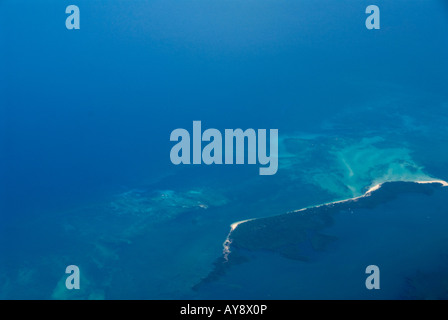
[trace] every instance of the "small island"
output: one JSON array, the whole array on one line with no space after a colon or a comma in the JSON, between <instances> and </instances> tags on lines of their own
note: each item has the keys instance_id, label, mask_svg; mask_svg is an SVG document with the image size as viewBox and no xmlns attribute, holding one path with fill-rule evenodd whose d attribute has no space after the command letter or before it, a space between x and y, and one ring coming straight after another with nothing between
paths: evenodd
<instances>
[{"instance_id":1,"label":"small island","mask_svg":"<svg viewBox=\"0 0 448 320\"><path fill-rule=\"evenodd\" d=\"M348 199L331 202L301 209L282 214L269 217L250 219L233 223L229 233L223 245L223 255L215 261L214 268L211 273L192 289L196 289L202 284L216 280L222 275L233 265L241 263L248 260L243 251L268 251L276 253L288 258L305 262L310 261L317 252L323 251L338 238L326 233L326 229L333 225L335 215L341 212L345 212L363 208L367 209L392 200L404 193L421 193L430 195L438 187L448 187L448 182L441 180L427 180L425 181L393 181L377 184L369 188L363 195Z\"/></svg>"}]
</instances>

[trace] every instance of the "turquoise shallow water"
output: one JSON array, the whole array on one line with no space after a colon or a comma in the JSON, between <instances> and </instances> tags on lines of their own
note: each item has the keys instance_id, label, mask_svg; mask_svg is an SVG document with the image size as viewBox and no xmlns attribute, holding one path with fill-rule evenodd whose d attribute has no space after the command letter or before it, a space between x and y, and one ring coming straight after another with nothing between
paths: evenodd
<instances>
[{"instance_id":1,"label":"turquoise shallow water","mask_svg":"<svg viewBox=\"0 0 448 320\"><path fill-rule=\"evenodd\" d=\"M447 276L443 267L446 263L446 229L447 223L446 188L436 185L416 185L415 190L407 190L392 182L385 190L380 189L382 197L375 198L374 208L350 206L329 215L331 223L320 231L332 240L326 245L291 243L293 247L301 248L307 258L303 259L270 250L262 240L256 238L259 233L248 233L248 237L258 245L258 249L240 250L237 257L216 277L208 278L222 261L223 243L233 222L245 219L277 216L290 211L323 203L353 197L343 183L346 165L331 165L340 153L334 151L334 157L325 157L328 167L332 167L332 176L340 177L343 188L329 190L327 180L322 181L322 185L306 179L313 171L322 176L322 169L310 166L308 171L286 169L268 185L259 185L261 177L246 175L239 186L224 187L222 180L203 185L203 180L190 182L181 187L168 189L182 175L175 175L158 183L117 193L104 200L85 206L74 207L71 211L43 214L19 223L2 224L2 297L19 298L93 299L97 298L230 299L258 298L263 299L342 299L347 298L366 299L446 298L442 279ZM350 143L351 149L362 149L360 153L371 167L364 166L362 172L372 172L379 177L397 167L397 163L407 163L406 168L412 168L408 154L401 149L393 156L394 148L385 147L394 162L377 162L377 167L365 157L374 146ZM65 275L59 271L74 261L83 271L83 290L71 293L64 288ZM382 289L374 293L365 289L365 266L376 263L381 269ZM270 234L273 242L281 242L289 238L285 232L276 231ZM292 229L300 233L306 221ZM243 177L225 177L230 183ZM282 224L274 221L272 226L282 229ZM420 170L410 170L416 174L421 175Z\"/></svg>"}]
</instances>

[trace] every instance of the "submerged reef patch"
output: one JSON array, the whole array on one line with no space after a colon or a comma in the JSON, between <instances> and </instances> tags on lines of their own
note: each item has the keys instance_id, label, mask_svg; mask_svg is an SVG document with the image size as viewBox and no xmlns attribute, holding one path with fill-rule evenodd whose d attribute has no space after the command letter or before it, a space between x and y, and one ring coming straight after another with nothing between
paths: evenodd
<instances>
[{"instance_id":1,"label":"submerged reef patch","mask_svg":"<svg viewBox=\"0 0 448 320\"><path fill-rule=\"evenodd\" d=\"M366 137L361 139L336 137L331 135L322 135L310 136L301 137L287 137L280 140L280 167L287 170L289 176L317 186L324 191L334 195L335 199L354 197L361 195L372 185L393 181L405 181L432 180L435 179L425 173L422 166L413 161L411 149L404 146L390 142L379 136Z\"/></svg>"}]
</instances>

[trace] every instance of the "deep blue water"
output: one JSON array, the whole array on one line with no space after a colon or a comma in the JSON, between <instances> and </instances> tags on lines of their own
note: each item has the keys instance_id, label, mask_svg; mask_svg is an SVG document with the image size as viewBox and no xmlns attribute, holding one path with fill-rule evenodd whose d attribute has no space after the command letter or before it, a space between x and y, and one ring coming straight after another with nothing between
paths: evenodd
<instances>
[{"instance_id":1,"label":"deep blue water","mask_svg":"<svg viewBox=\"0 0 448 320\"><path fill-rule=\"evenodd\" d=\"M232 222L275 214L349 197L346 185L361 190L379 178L410 179L421 174L448 181L447 157L448 124L448 5L444 0L376 2L381 10L381 30L366 30L364 9L375 1L344 0L294 1L255 0L209 1L75 1L81 11L81 30L65 29L65 3L0 0L0 298L224 298L413 298L402 293L402 279L421 270L436 274L446 263L442 255L446 247L442 236L448 224L446 190L416 199L404 195L386 208L339 217L334 233L348 235L321 262L310 277L315 283L301 286L297 273L313 267L264 252L253 253L258 259L234 268L213 287L195 292L190 288L211 271ZM201 120L205 128L277 128L281 138L292 137L303 141L280 151L279 172L274 176L259 177L257 166L173 166L170 161L170 132L177 128L191 129L193 120ZM363 287L365 275L361 269L358 289L338 291L341 280L356 285L358 278L346 279L346 270L357 270L371 259L348 253L364 251L360 246L368 247L373 259L385 267L384 288L372 294ZM366 227L365 215L372 217L373 230L386 233L391 248L413 249L417 243L424 243L435 250L416 250L407 256L405 271L398 277L398 259L388 259L387 243L355 239ZM64 292L65 265L78 264L85 275L82 292ZM429 214L440 219L424 233L412 238L412 233ZM347 176L341 158L348 161L355 173L355 178ZM200 200L210 206L205 211L192 205ZM159 196L173 189L174 195L165 201ZM406 225L406 215L412 216L412 225ZM410 241L395 241L406 234ZM323 272L331 278L322 280ZM338 262L336 270L329 265Z\"/></svg>"}]
</instances>

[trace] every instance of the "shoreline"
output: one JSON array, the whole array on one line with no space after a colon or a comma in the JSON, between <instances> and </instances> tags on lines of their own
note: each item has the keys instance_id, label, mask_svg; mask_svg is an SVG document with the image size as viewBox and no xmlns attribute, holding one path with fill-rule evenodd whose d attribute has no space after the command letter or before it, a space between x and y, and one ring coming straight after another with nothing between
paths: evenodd
<instances>
[{"instance_id":1,"label":"shoreline","mask_svg":"<svg viewBox=\"0 0 448 320\"><path fill-rule=\"evenodd\" d=\"M413 180L407 181L403 180L387 181L382 182L375 185L371 187L363 194L359 196L347 199L339 200L303 208L285 213L283 214L291 214L301 212L313 208L317 208L342 203L348 202L355 201L362 198L368 197L374 192L380 189L385 183L402 182L412 183L419 184L440 184L444 187L448 187L448 182L443 180L437 179L432 180ZM230 225L230 230L223 244L223 258L228 262L228 255L231 253L230 248L231 242L230 237L233 231L240 225L247 222L256 220L261 218L252 218L235 222Z\"/></svg>"}]
</instances>

